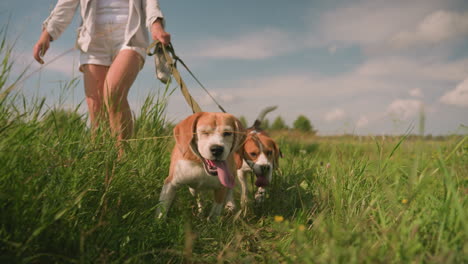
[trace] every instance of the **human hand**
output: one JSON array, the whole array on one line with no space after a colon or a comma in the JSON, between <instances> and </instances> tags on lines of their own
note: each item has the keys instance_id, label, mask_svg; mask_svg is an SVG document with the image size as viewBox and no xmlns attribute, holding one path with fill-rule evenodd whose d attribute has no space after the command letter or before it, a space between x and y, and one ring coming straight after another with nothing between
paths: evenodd
<instances>
[{"instance_id":1,"label":"human hand","mask_svg":"<svg viewBox=\"0 0 468 264\"><path fill-rule=\"evenodd\" d=\"M48 32L45 29L41 34L40 38L34 46L33 49L33 56L35 60L41 64L45 64L42 58L45 54L49 48L50 44L51 37Z\"/></svg>"},{"instance_id":2,"label":"human hand","mask_svg":"<svg viewBox=\"0 0 468 264\"><path fill-rule=\"evenodd\" d=\"M163 45L167 45L170 43L171 39L171 35L167 32L165 31L163 27L160 19L159 18L152 24L151 28L151 32L153 40L159 40Z\"/></svg>"}]
</instances>

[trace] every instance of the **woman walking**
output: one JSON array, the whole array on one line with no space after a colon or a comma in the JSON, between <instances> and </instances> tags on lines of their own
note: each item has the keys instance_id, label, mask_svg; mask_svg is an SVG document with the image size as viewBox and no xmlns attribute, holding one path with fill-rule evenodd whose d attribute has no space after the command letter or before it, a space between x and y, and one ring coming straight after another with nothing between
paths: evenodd
<instances>
[{"instance_id":1,"label":"woman walking","mask_svg":"<svg viewBox=\"0 0 468 264\"><path fill-rule=\"evenodd\" d=\"M129 90L144 63L146 54L146 48L149 44L149 37L145 26L150 30L152 39L158 40L166 46L170 41L170 34L164 30L164 18L159 6L158 0L58 0L57 4L43 24L43 29L39 39L33 49L34 58L43 65L42 57L48 49L51 41L56 40L63 32L70 23L79 4L82 24L78 30L77 47L80 51L80 71L83 72L85 93L92 129L96 129L100 122L108 121L112 132L119 142L130 137L133 130L133 122L131 112L127 98ZM121 144L119 144L120 154L124 153Z\"/></svg>"}]
</instances>

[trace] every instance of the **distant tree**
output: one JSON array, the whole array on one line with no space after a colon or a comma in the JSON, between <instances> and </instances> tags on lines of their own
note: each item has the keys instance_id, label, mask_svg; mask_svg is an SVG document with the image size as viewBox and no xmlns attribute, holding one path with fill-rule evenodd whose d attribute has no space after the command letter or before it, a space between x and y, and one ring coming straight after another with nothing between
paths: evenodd
<instances>
[{"instance_id":1,"label":"distant tree","mask_svg":"<svg viewBox=\"0 0 468 264\"><path fill-rule=\"evenodd\" d=\"M295 121L293 123L293 127L296 131L297 130L304 132L308 132L310 131L312 127L310 122L308 118L303 115L299 115Z\"/></svg>"},{"instance_id":2,"label":"distant tree","mask_svg":"<svg viewBox=\"0 0 468 264\"><path fill-rule=\"evenodd\" d=\"M317 132L313 130L313 126L311 124L310 120L306 117L304 115L300 115L294 122L293 124L293 128L296 130L303 132Z\"/></svg>"},{"instance_id":3,"label":"distant tree","mask_svg":"<svg viewBox=\"0 0 468 264\"><path fill-rule=\"evenodd\" d=\"M271 130L281 130L288 129L288 127L285 123L285 122L281 116L278 116L273 122L271 126L270 127Z\"/></svg>"},{"instance_id":4,"label":"distant tree","mask_svg":"<svg viewBox=\"0 0 468 264\"><path fill-rule=\"evenodd\" d=\"M247 128L247 121L245 117L244 116L240 116L239 119L239 120L242 124L244 127L245 128Z\"/></svg>"}]
</instances>

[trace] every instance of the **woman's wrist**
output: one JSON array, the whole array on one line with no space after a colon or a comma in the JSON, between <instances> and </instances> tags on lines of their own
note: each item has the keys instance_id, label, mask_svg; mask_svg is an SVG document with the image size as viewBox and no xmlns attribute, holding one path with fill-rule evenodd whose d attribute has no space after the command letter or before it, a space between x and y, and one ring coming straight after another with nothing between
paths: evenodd
<instances>
[{"instance_id":1,"label":"woman's wrist","mask_svg":"<svg viewBox=\"0 0 468 264\"><path fill-rule=\"evenodd\" d=\"M53 41L53 39L49 33L48 34L47 30L44 29L41 34L40 38L41 38L50 42L51 41Z\"/></svg>"},{"instance_id":2,"label":"woman's wrist","mask_svg":"<svg viewBox=\"0 0 468 264\"><path fill-rule=\"evenodd\" d=\"M157 18L153 23L151 27L151 31L152 37L154 40L158 40L164 44L164 45L168 45L170 43L171 37L169 33L165 31L162 18Z\"/></svg>"},{"instance_id":3,"label":"woman's wrist","mask_svg":"<svg viewBox=\"0 0 468 264\"><path fill-rule=\"evenodd\" d=\"M161 18L157 18L153 23L152 25L152 29L155 30L159 30L157 31L163 30L164 30L164 29L163 25L162 20Z\"/></svg>"}]
</instances>

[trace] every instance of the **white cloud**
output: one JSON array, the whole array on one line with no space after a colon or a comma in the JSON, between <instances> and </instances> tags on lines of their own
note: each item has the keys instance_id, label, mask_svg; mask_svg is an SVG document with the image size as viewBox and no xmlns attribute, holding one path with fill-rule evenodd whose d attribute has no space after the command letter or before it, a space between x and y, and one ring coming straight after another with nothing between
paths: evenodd
<instances>
[{"instance_id":1,"label":"white cloud","mask_svg":"<svg viewBox=\"0 0 468 264\"><path fill-rule=\"evenodd\" d=\"M409 100L397 99L390 104L387 109L387 114L391 115L397 118L400 118L404 120L407 120L415 116L418 112L422 110L422 106L423 106L422 102L419 100L415 100L411 99Z\"/></svg>"},{"instance_id":2,"label":"white cloud","mask_svg":"<svg viewBox=\"0 0 468 264\"><path fill-rule=\"evenodd\" d=\"M410 95L414 97L423 97L423 94L421 89L419 88L413 88L415 89L411 89L409 92Z\"/></svg>"},{"instance_id":3,"label":"white cloud","mask_svg":"<svg viewBox=\"0 0 468 264\"><path fill-rule=\"evenodd\" d=\"M464 78L466 75L466 69L468 69L468 58L452 62L426 61L424 58L420 59L411 58L399 56L383 56L368 60L355 71L360 75L366 76L370 78L387 78L391 80L401 80L404 78L421 81L457 81Z\"/></svg>"},{"instance_id":4,"label":"white cloud","mask_svg":"<svg viewBox=\"0 0 468 264\"><path fill-rule=\"evenodd\" d=\"M403 0L382 1L368 0L363 0L346 4L338 8L317 14L313 8L308 20L313 30L317 30L318 34L310 34L309 40L312 44L337 43L352 45L356 44L367 48L373 46L380 46L393 36L404 29L417 24L428 12L442 8L446 5L443 1L433 0L415 0L411 1Z\"/></svg>"},{"instance_id":5,"label":"white cloud","mask_svg":"<svg viewBox=\"0 0 468 264\"><path fill-rule=\"evenodd\" d=\"M244 35L235 36L229 39L223 39L215 38L209 39L198 44L198 48L190 56L221 59L235 59L252 60L263 59L280 55L287 53L298 48L299 42L293 41L291 35L278 29L267 29L257 32L251 32Z\"/></svg>"},{"instance_id":6,"label":"white cloud","mask_svg":"<svg viewBox=\"0 0 468 264\"><path fill-rule=\"evenodd\" d=\"M79 72L78 68L79 60L79 52L75 50L68 51L56 52L50 52L46 55L44 59L45 63L50 63L45 66L43 70L52 70L70 76L77 75Z\"/></svg>"},{"instance_id":7,"label":"white cloud","mask_svg":"<svg viewBox=\"0 0 468 264\"><path fill-rule=\"evenodd\" d=\"M242 80L232 85L232 88L228 89L227 92L239 96L253 98L267 98L276 97L280 98L290 97L294 98L300 95L304 96L324 92L317 85L317 77L303 74L299 74L295 75L281 75L264 77L247 80Z\"/></svg>"},{"instance_id":8,"label":"white cloud","mask_svg":"<svg viewBox=\"0 0 468 264\"><path fill-rule=\"evenodd\" d=\"M397 92L409 92L415 85L426 88L432 88L440 86L439 82L454 81L459 81L465 78L468 65L468 59L452 62L431 64L416 60L400 57L380 57L366 62L352 71L337 75L326 76L315 73L289 74L263 77L240 81L229 85L229 87L224 86L228 93L240 97L251 97L264 98L265 100L291 98L287 100L301 100L305 98L321 98L335 96L345 97L350 96L364 98L371 93L387 94ZM410 92L414 96L425 93L421 88Z\"/></svg>"},{"instance_id":9,"label":"white cloud","mask_svg":"<svg viewBox=\"0 0 468 264\"><path fill-rule=\"evenodd\" d=\"M385 22L394 16L394 12L388 12L388 10L381 10L378 12L372 11L372 6L353 6L334 10L322 15L320 24L323 28L321 33L324 37L318 39L330 42L337 42L347 44L358 44L367 45L379 42L392 32L395 24Z\"/></svg>"},{"instance_id":10,"label":"white cloud","mask_svg":"<svg viewBox=\"0 0 468 264\"><path fill-rule=\"evenodd\" d=\"M450 12L442 10L438 10L428 15L419 23L415 29L408 31L402 31L396 34L391 40L393 45L399 48L406 48L419 45L440 43L455 38L466 37L468 34L468 12L462 13Z\"/></svg>"},{"instance_id":11,"label":"white cloud","mask_svg":"<svg viewBox=\"0 0 468 264\"><path fill-rule=\"evenodd\" d=\"M32 52L15 53L13 54L15 71L20 72L27 67L30 66L28 73L38 70L44 72L52 71L66 75L68 77L76 76L79 72L78 68L79 60L79 52L75 50L58 51L54 50L49 50L44 57L45 64L41 65L34 60Z\"/></svg>"},{"instance_id":12,"label":"white cloud","mask_svg":"<svg viewBox=\"0 0 468 264\"><path fill-rule=\"evenodd\" d=\"M368 120L367 116L361 116L356 123L356 127L361 128L361 127L365 127L369 122L369 118Z\"/></svg>"},{"instance_id":13,"label":"white cloud","mask_svg":"<svg viewBox=\"0 0 468 264\"><path fill-rule=\"evenodd\" d=\"M334 54L335 54L337 50L337 46L336 45L332 45L328 47L328 52L333 55Z\"/></svg>"},{"instance_id":14,"label":"white cloud","mask_svg":"<svg viewBox=\"0 0 468 264\"><path fill-rule=\"evenodd\" d=\"M329 47L335 45L339 47L358 47L366 55L372 55L393 54L397 52L418 51L411 56L417 56L423 52L432 52L428 56L441 56L439 52L434 53L433 45L438 44L439 51L447 52L447 48L459 39L466 39L468 32L468 11L451 12L458 1L422 0L394 0L390 1L370 0L361 0L357 1L345 2L336 8L320 12L312 8L306 21L310 26L305 38L309 45L315 47ZM423 49L431 46L431 50ZM406 48L413 48L411 51Z\"/></svg>"},{"instance_id":15,"label":"white cloud","mask_svg":"<svg viewBox=\"0 0 468 264\"><path fill-rule=\"evenodd\" d=\"M327 122L331 122L341 120L345 118L346 117L346 113L341 109L339 109L337 108L325 114L324 118Z\"/></svg>"},{"instance_id":16,"label":"white cloud","mask_svg":"<svg viewBox=\"0 0 468 264\"><path fill-rule=\"evenodd\" d=\"M458 85L457 86L454 90L450 91L442 96L440 99L440 101L446 104L459 106L464 107L468 107L468 78L466 78L463 82Z\"/></svg>"},{"instance_id":17,"label":"white cloud","mask_svg":"<svg viewBox=\"0 0 468 264\"><path fill-rule=\"evenodd\" d=\"M222 105L224 103L233 103L234 101L238 101L240 98L237 96L230 94L226 93L220 94L216 93L218 92L210 91L211 96L220 104ZM211 97L207 94L206 94L200 98L200 104L205 106L208 105L214 105L215 103Z\"/></svg>"}]
</instances>

